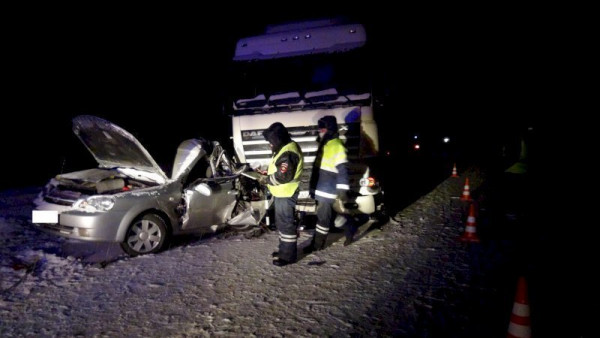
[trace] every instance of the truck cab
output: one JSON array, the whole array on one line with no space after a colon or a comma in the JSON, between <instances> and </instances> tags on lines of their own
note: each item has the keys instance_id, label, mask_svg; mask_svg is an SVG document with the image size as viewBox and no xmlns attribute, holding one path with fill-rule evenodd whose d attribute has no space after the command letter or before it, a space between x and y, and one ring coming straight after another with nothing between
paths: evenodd
<instances>
[{"instance_id":1,"label":"truck cab","mask_svg":"<svg viewBox=\"0 0 600 338\"><path fill-rule=\"evenodd\" d=\"M366 31L362 24L335 19L325 19L268 26L264 34L240 39L237 43L232 65L232 79L227 112L232 118L232 137L235 153L239 161L249 163L252 168L266 169L273 155L262 134L273 122L281 122L301 148L305 164L301 179L299 198L297 206L298 211L313 213L316 205L309 193L310 176L318 147L317 139L318 135L317 121L323 116L332 115L337 118L340 137L348 150L350 185L355 197L353 206L346 208L337 202L338 211L372 215L383 207L383 191L377 175L380 171L376 164L379 153L379 140L372 95Z\"/></svg>"}]
</instances>

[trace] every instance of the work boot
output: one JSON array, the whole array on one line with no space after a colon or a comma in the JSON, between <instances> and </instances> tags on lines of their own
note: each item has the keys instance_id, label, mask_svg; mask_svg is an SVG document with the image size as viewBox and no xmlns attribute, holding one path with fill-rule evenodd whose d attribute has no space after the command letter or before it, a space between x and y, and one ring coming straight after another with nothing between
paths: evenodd
<instances>
[{"instance_id":1,"label":"work boot","mask_svg":"<svg viewBox=\"0 0 600 338\"><path fill-rule=\"evenodd\" d=\"M345 226L345 236L346 238L343 244L345 246L347 246L351 244L354 240L354 238L353 238L357 231L357 229L353 222L348 222Z\"/></svg>"},{"instance_id":2,"label":"work boot","mask_svg":"<svg viewBox=\"0 0 600 338\"><path fill-rule=\"evenodd\" d=\"M327 239L327 235L324 235L320 233L316 233L315 235L312 243L316 251L317 250L323 250L325 247Z\"/></svg>"},{"instance_id":3,"label":"work boot","mask_svg":"<svg viewBox=\"0 0 600 338\"><path fill-rule=\"evenodd\" d=\"M344 247L349 245L353 242L353 238L351 237L347 237L344 242L343 245Z\"/></svg>"},{"instance_id":4,"label":"work boot","mask_svg":"<svg viewBox=\"0 0 600 338\"><path fill-rule=\"evenodd\" d=\"M274 260L273 263L276 266L280 266L278 267L284 266L289 264L293 264L294 262L281 259L276 259L278 260Z\"/></svg>"}]
</instances>

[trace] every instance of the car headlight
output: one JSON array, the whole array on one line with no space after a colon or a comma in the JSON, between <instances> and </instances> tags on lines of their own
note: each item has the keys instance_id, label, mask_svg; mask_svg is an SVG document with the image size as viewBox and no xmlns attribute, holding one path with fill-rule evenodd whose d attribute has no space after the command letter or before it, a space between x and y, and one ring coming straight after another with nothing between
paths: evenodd
<instances>
[{"instance_id":1,"label":"car headlight","mask_svg":"<svg viewBox=\"0 0 600 338\"><path fill-rule=\"evenodd\" d=\"M114 197L108 196L92 196L85 199L81 199L76 202L74 206L77 209L83 210L87 212L104 212L108 211L114 207L115 201Z\"/></svg>"}]
</instances>

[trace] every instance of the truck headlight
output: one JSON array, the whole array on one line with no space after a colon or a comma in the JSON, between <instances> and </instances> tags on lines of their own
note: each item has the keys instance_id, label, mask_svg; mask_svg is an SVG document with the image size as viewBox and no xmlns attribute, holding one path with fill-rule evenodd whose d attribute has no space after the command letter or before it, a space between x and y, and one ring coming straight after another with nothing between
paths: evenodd
<instances>
[{"instance_id":1,"label":"truck headlight","mask_svg":"<svg viewBox=\"0 0 600 338\"><path fill-rule=\"evenodd\" d=\"M88 212L104 212L108 211L114 207L115 201L114 197L108 196L92 196L85 199L81 199L76 202L74 206L76 208Z\"/></svg>"},{"instance_id":2,"label":"truck headlight","mask_svg":"<svg viewBox=\"0 0 600 338\"><path fill-rule=\"evenodd\" d=\"M360 186L363 187L371 187L375 186L376 182L374 178L373 177L370 177L366 178L361 178L359 182Z\"/></svg>"}]
</instances>

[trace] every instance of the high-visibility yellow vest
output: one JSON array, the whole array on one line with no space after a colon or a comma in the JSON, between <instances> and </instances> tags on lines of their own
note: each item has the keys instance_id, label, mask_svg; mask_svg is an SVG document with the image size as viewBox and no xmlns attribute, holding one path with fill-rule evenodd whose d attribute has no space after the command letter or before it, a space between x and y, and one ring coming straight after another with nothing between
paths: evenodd
<instances>
[{"instance_id":1,"label":"high-visibility yellow vest","mask_svg":"<svg viewBox=\"0 0 600 338\"><path fill-rule=\"evenodd\" d=\"M327 142L324 148L321 163L320 169L336 173L338 172L337 165L347 162L346 150L342 142L338 137Z\"/></svg>"},{"instance_id":2,"label":"high-visibility yellow vest","mask_svg":"<svg viewBox=\"0 0 600 338\"><path fill-rule=\"evenodd\" d=\"M295 153L299 156L299 160L293 180L287 183L279 185L273 186L268 184L268 187L273 196L278 197L290 197L294 194L297 189L299 185L299 179L302 173L303 169L303 159L302 154L297 143L295 142L291 142L286 145L280 149L280 150L272 159L267 171L268 175L274 174L278 169L275 164L280 156L284 153L288 151Z\"/></svg>"}]
</instances>

